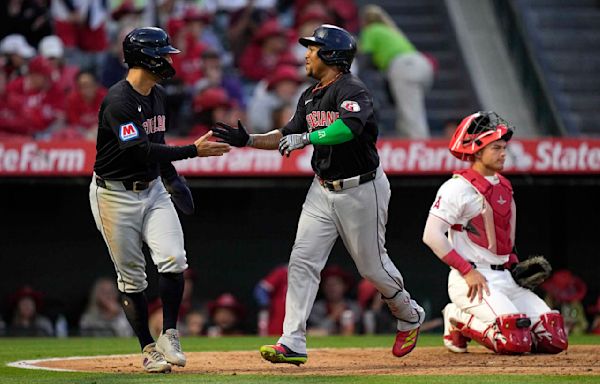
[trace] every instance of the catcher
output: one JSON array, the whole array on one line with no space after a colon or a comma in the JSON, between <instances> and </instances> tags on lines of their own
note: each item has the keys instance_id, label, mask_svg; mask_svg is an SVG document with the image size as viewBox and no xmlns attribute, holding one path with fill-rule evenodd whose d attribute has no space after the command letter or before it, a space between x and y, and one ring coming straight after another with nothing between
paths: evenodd
<instances>
[{"instance_id":1,"label":"catcher","mask_svg":"<svg viewBox=\"0 0 600 384\"><path fill-rule=\"evenodd\" d=\"M451 352L467 353L467 342L474 340L495 352L503 354L540 353L558 353L567 349L568 343L562 316L548 307L544 301L531 291L551 273L550 265L543 257L538 256L519 263L514 250L516 210L511 183L499 173L504 167L507 144L515 129L493 112L477 112L463 119L457 128L449 145L450 152L457 158L472 162L471 168L454 172L453 177L441 186L430 209L422 239L440 259L451 267L448 280L448 291L451 302L443 309L444 325L444 344Z\"/></svg>"}]
</instances>

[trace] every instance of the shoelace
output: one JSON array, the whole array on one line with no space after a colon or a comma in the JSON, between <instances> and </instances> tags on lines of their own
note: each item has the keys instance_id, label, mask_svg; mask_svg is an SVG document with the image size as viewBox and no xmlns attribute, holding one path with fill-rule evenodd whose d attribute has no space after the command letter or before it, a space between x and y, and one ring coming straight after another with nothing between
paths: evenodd
<instances>
[{"instance_id":1,"label":"shoelace","mask_svg":"<svg viewBox=\"0 0 600 384\"><path fill-rule=\"evenodd\" d=\"M166 334L167 337L170 343L176 351L177 352L181 352L181 348L180 343L178 337L174 334Z\"/></svg>"},{"instance_id":2,"label":"shoelace","mask_svg":"<svg viewBox=\"0 0 600 384\"><path fill-rule=\"evenodd\" d=\"M164 359L163 355L155 349L151 350L153 351L147 352L154 360L159 361L163 361Z\"/></svg>"}]
</instances>

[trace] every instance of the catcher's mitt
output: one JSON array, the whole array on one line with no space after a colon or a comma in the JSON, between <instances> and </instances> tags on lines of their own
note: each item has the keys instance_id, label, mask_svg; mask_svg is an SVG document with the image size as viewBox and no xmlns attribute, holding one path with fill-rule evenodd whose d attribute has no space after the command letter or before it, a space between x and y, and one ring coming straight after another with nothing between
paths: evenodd
<instances>
[{"instance_id":1,"label":"catcher's mitt","mask_svg":"<svg viewBox=\"0 0 600 384\"><path fill-rule=\"evenodd\" d=\"M538 255L540 256L533 256L514 265L510 272L517 284L525 288L532 290L547 279L550 275L552 271L550 263L546 260L544 256Z\"/></svg>"}]
</instances>

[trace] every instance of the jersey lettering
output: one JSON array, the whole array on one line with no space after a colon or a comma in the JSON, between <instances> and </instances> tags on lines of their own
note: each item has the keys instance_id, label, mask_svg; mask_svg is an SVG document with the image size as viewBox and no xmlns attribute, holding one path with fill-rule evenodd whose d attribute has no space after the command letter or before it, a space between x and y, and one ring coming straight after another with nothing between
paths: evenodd
<instances>
[{"instance_id":1,"label":"jersey lettering","mask_svg":"<svg viewBox=\"0 0 600 384\"><path fill-rule=\"evenodd\" d=\"M119 134L121 141L128 141L136 138L139 137L139 132L137 128L134 124L135 123L132 122L121 125L119 130Z\"/></svg>"},{"instance_id":2,"label":"jersey lettering","mask_svg":"<svg viewBox=\"0 0 600 384\"><path fill-rule=\"evenodd\" d=\"M441 198L441 197L440 195L435 203L434 202L433 208L438 209L440 208Z\"/></svg>"},{"instance_id":3,"label":"jersey lettering","mask_svg":"<svg viewBox=\"0 0 600 384\"><path fill-rule=\"evenodd\" d=\"M147 134L149 134L157 132L162 132L166 131L166 119L164 115L158 115L143 122L143 127Z\"/></svg>"},{"instance_id":4,"label":"jersey lettering","mask_svg":"<svg viewBox=\"0 0 600 384\"><path fill-rule=\"evenodd\" d=\"M316 127L325 127L331 125L334 121L338 119L339 115L339 112L329 111L312 111L310 114L306 115L306 120L309 127L309 131L313 131Z\"/></svg>"}]
</instances>

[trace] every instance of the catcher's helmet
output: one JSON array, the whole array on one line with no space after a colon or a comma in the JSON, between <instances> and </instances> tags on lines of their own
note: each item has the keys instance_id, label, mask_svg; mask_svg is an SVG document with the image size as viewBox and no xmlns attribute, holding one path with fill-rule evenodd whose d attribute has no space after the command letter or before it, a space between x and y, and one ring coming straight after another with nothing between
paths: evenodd
<instances>
[{"instance_id":1,"label":"catcher's helmet","mask_svg":"<svg viewBox=\"0 0 600 384\"><path fill-rule=\"evenodd\" d=\"M449 147L451 153L460 160L474 161L474 154L489 144L499 139L509 141L513 135L514 129L509 123L500 117L494 112L482 112L480 111L464 118L457 128L450 142Z\"/></svg>"},{"instance_id":2,"label":"catcher's helmet","mask_svg":"<svg viewBox=\"0 0 600 384\"><path fill-rule=\"evenodd\" d=\"M301 37L298 42L306 47L313 45L320 46L320 48L316 55L328 65L333 65L342 67L346 71L348 71L354 58L357 47L355 39L349 32L342 28L328 24L324 24L315 29L312 37Z\"/></svg>"},{"instance_id":3,"label":"catcher's helmet","mask_svg":"<svg viewBox=\"0 0 600 384\"><path fill-rule=\"evenodd\" d=\"M163 29L152 27L136 28L126 36L123 42L124 60L130 68L135 67L141 67L156 75L162 79L169 79L175 75L175 70L165 57L164 55L180 53L178 49L174 48L170 43L168 34Z\"/></svg>"}]
</instances>

